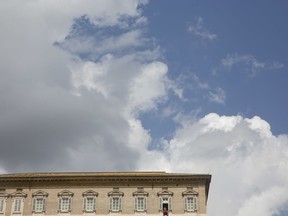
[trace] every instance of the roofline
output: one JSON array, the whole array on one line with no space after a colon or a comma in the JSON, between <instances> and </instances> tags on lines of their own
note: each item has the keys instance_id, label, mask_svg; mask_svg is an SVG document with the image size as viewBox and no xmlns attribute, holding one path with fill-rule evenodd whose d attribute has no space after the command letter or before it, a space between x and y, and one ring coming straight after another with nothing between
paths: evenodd
<instances>
[{"instance_id":1,"label":"roofline","mask_svg":"<svg viewBox=\"0 0 288 216\"><path fill-rule=\"evenodd\" d=\"M148 172L44 172L24 173L2 174L0 174L0 181L13 178L14 179L25 179L29 178L30 180L36 178L42 178L40 179L49 178L62 178L93 177L97 178L104 177L133 177L158 177L163 178L167 177L172 178L188 178L186 177L195 178L206 178L211 179L211 175L209 174L202 174L180 173L173 173L146 171Z\"/></svg>"},{"instance_id":2,"label":"roofline","mask_svg":"<svg viewBox=\"0 0 288 216\"><path fill-rule=\"evenodd\" d=\"M45 172L4 174L0 174L0 184L10 186L10 187L15 186L21 185L30 187L34 185L68 185L72 186L75 185L79 185L79 182L83 182L84 184L99 185L116 184L120 185L143 184L145 185L146 183L154 185L154 186L164 184L175 184L199 183L204 184L207 196L208 198L209 189L212 175L208 174L201 174L179 173L153 172L154 171L150 172Z\"/></svg>"}]
</instances>

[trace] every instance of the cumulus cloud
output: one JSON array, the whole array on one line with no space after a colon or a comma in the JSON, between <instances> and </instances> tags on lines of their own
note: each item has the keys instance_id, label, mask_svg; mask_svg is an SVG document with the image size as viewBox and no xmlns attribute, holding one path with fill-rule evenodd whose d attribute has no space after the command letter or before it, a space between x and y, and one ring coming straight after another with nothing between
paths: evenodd
<instances>
[{"instance_id":1,"label":"cumulus cloud","mask_svg":"<svg viewBox=\"0 0 288 216\"><path fill-rule=\"evenodd\" d=\"M247 118L240 116L219 116L213 112L198 120L186 118L182 118L183 123L180 128L176 131L174 138L169 143L169 147L166 153L170 155L169 164L169 169L175 172L187 172L192 170L197 173L208 173L212 174L212 180L209 201L209 215L235 215L239 216L246 215L263 215L268 216L277 213L279 208L285 204L288 200L284 192L288 190L287 178L288 164L288 136L284 135L276 136L272 135L269 124L259 117Z\"/></svg>"},{"instance_id":2,"label":"cumulus cloud","mask_svg":"<svg viewBox=\"0 0 288 216\"><path fill-rule=\"evenodd\" d=\"M196 23L194 24L190 24L188 28L188 32L189 32L194 35L202 39L203 40L209 40L211 41L216 39L217 37L217 35L208 31L208 30L203 27L203 25L204 19L202 17L198 17Z\"/></svg>"}]
</instances>

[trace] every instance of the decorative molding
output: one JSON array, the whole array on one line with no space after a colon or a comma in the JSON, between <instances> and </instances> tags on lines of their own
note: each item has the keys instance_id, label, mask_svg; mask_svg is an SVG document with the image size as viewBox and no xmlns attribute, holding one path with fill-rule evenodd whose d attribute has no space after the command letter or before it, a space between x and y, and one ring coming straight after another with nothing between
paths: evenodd
<instances>
[{"instance_id":1,"label":"decorative molding","mask_svg":"<svg viewBox=\"0 0 288 216\"><path fill-rule=\"evenodd\" d=\"M147 192L143 190L145 189L141 188L137 188L139 189L131 194L134 196L147 196L150 194Z\"/></svg>"},{"instance_id":2,"label":"decorative molding","mask_svg":"<svg viewBox=\"0 0 288 216\"><path fill-rule=\"evenodd\" d=\"M58 197L62 196L61 197L67 196L72 197L73 197L74 193L69 191L70 190L64 190L58 193Z\"/></svg>"},{"instance_id":3,"label":"decorative molding","mask_svg":"<svg viewBox=\"0 0 288 216\"><path fill-rule=\"evenodd\" d=\"M113 190L107 194L109 195L107 196L113 197L117 196L118 197L124 196L124 193L120 191L119 192L119 188L113 188Z\"/></svg>"},{"instance_id":4,"label":"decorative molding","mask_svg":"<svg viewBox=\"0 0 288 216\"><path fill-rule=\"evenodd\" d=\"M85 195L86 197L89 196L98 196L98 193L92 190L88 190L82 193L83 198Z\"/></svg>"},{"instance_id":5,"label":"decorative molding","mask_svg":"<svg viewBox=\"0 0 288 216\"><path fill-rule=\"evenodd\" d=\"M193 196L198 195L198 192L194 191L190 186L188 189L187 187L187 190L182 193L183 198L185 196Z\"/></svg>"},{"instance_id":6,"label":"decorative molding","mask_svg":"<svg viewBox=\"0 0 288 216\"><path fill-rule=\"evenodd\" d=\"M14 198L23 197L21 198L25 197L23 198L27 197L27 194L21 191L16 191L18 192L15 192L9 195Z\"/></svg>"},{"instance_id":7,"label":"decorative molding","mask_svg":"<svg viewBox=\"0 0 288 216\"><path fill-rule=\"evenodd\" d=\"M40 190L37 191L33 193L32 192L32 197L36 197L34 196L41 197L47 197L48 195L48 193L44 191Z\"/></svg>"},{"instance_id":8,"label":"decorative molding","mask_svg":"<svg viewBox=\"0 0 288 216\"><path fill-rule=\"evenodd\" d=\"M7 198L11 195L7 193L3 191L4 192L0 192L0 198Z\"/></svg>"},{"instance_id":9,"label":"decorative molding","mask_svg":"<svg viewBox=\"0 0 288 216\"><path fill-rule=\"evenodd\" d=\"M167 187L163 187L161 191L156 194L159 196L173 196L173 192L169 191Z\"/></svg>"}]
</instances>

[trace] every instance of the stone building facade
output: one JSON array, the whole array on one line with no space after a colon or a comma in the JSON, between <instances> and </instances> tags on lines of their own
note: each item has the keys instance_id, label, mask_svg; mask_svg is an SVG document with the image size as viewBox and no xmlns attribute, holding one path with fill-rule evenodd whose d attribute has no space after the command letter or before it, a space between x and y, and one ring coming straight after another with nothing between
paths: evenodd
<instances>
[{"instance_id":1,"label":"stone building facade","mask_svg":"<svg viewBox=\"0 0 288 216\"><path fill-rule=\"evenodd\" d=\"M0 216L24 216L28 215L39 216L103 216L109 214L116 216L136 215L143 216L147 214L153 216L162 216L164 207L168 210L169 215L202 216L207 216L206 209L211 178L211 175L179 174L175 173L155 172L108 172L104 173L84 172L78 173L38 173L0 174Z\"/></svg>"}]
</instances>

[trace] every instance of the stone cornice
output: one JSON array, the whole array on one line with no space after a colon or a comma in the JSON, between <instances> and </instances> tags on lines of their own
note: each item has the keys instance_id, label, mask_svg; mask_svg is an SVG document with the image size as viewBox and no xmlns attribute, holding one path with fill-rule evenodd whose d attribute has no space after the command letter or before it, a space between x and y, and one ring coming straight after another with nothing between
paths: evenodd
<instances>
[{"instance_id":1,"label":"stone cornice","mask_svg":"<svg viewBox=\"0 0 288 216\"><path fill-rule=\"evenodd\" d=\"M170 181L201 180L205 180L210 182L212 176L208 174L185 174L158 172L102 172L83 172L67 173L30 173L8 174L0 174L0 182L21 182L25 181L34 182L40 182L40 181L44 182L81 181L115 181L113 180L122 181L145 181L149 180L158 181Z\"/></svg>"},{"instance_id":2,"label":"stone cornice","mask_svg":"<svg viewBox=\"0 0 288 216\"><path fill-rule=\"evenodd\" d=\"M32 187L53 186L69 186L85 185L104 186L127 186L131 185L146 186L163 186L178 185L197 184L201 184L205 185L207 196L208 194L211 179L211 175L207 174L198 174L176 173L154 172L71 172L67 173L63 172L56 173L30 173L8 174L0 174L0 185L11 187L16 187L20 185L23 187Z\"/></svg>"}]
</instances>

